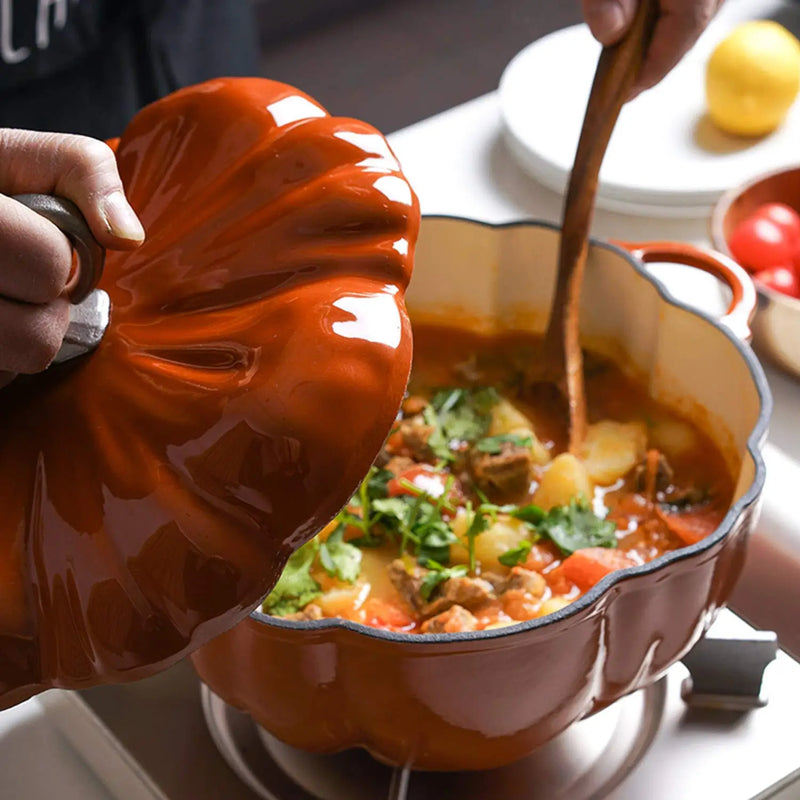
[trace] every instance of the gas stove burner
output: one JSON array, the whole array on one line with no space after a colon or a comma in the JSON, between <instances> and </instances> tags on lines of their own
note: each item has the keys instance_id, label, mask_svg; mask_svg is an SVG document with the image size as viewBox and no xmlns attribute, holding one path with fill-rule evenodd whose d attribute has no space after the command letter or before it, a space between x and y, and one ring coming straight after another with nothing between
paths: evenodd
<instances>
[{"instance_id":1,"label":"gas stove burner","mask_svg":"<svg viewBox=\"0 0 800 800\"><path fill-rule=\"evenodd\" d=\"M490 771L437 773L394 770L374 760L364 750L356 749L333 755L318 755L304 752L283 744L255 724L250 717L227 704L205 686L201 690L202 707L211 735L224 760L258 796L267 800L430 800L456 796L464 800L519 800L522 796L528 800L580 800L604 796L625 778L646 752L660 725L666 696L666 683L663 679L652 686L634 694L570 728L531 755L506 767Z\"/></svg>"}]
</instances>

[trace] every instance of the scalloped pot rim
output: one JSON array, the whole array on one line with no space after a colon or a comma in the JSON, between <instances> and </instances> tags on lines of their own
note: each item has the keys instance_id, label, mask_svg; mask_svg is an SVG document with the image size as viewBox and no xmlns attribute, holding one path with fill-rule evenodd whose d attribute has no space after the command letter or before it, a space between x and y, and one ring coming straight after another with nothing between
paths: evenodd
<instances>
[{"instance_id":1,"label":"scalloped pot rim","mask_svg":"<svg viewBox=\"0 0 800 800\"><path fill-rule=\"evenodd\" d=\"M424 646L441 643L473 642L500 638L554 625L578 614L594 603L620 582L638 576L656 572L670 564L698 555L710 549L727 536L735 520L756 501L764 486L766 471L760 446L766 436L772 409L772 396L762 367L749 346L739 339L715 318L677 299L645 268L643 263L625 250L607 242L592 238L589 245L612 251L625 259L636 272L650 282L664 301L702 319L723 333L734 345L745 362L756 387L760 403L760 414L747 440L747 451L753 459L755 470L752 483L745 493L732 505L716 531L695 544L670 552L642 565L624 568L607 575L582 597L559 610L543 617L492 630L455 633L417 634L392 632L370 627L353 621L335 618L307 621L294 621L271 616L257 608L249 615L256 621L282 629L316 631L340 629L385 641ZM539 227L558 232L560 226L549 222L536 220L521 220L502 223L493 223L461 217L444 215L423 215L423 225L425 220L450 220L498 230L522 227Z\"/></svg>"}]
</instances>

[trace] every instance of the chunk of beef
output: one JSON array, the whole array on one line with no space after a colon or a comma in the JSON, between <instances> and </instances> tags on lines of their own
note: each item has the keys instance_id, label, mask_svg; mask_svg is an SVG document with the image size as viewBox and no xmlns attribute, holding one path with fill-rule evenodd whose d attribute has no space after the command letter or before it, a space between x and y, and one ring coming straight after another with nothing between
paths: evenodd
<instances>
[{"instance_id":1,"label":"chunk of beef","mask_svg":"<svg viewBox=\"0 0 800 800\"><path fill-rule=\"evenodd\" d=\"M704 489L696 486L690 487L680 487L672 485L667 491L660 494L658 498L660 504L665 510L683 512L695 509L709 502L709 493Z\"/></svg>"},{"instance_id":2,"label":"chunk of beef","mask_svg":"<svg viewBox=\"0 0 800 800\"><path fill-rule=\"evenodd\" d=\"M477 618L466 609L459 605L454 605L445 611L429 619L423 623L420 629L422 633L452 633L477 630Z\"/></svg>"},{"instance_id":3,"label":"chunk of beef","mask_svg":"<svg viewBox=\"0 0 800 800\"><path fill-rule=\"evenodd\" d=\"M480 489L488 493L498 493L505 497L519 496L528 492L531 480L533 465L530 449L505 441L499 454L484 453L473 447L470 453L470 470L474 480Z\"/></svg>"},{"instance_id":4,"label":"chunk of beef","mask_svg":"<svg viewBox=\"0 0 800 800\"><path fill-rule=\"evenodd\" d=\"M389 577L393 585L400 595L410 608L419 613L425 604L420 592L423 580L428 571L416 564L408 565L401 559L394 559L387 568Z\"/></svg>"},{"instance_id":5,"label":"chunk of beef","mask_svg":"<svg viewBox=\"0 0 800 800\"><path fill-rule=\"evenodd\" d=\"M428 401L424 398L418 395L409 395L402 401L402 410L405 417L410 417L416 415L421 414L428 405Z\"/></svg>"},{"instance_id":6,"label":"chunk of beef","mask_svg":"<svg viewBox=\"0 0 800 800\"><path fill-rule=\"evenodd\" d=\"M390 457L383 467L385 469L392 472L396 477L410 468L416 463L411 457L401 455Z\"/></svg>"},{"instance_id":7,"label":"chunk of beef","mask_svg":"<svg viewBox=\"0 0 800 800\"><path fill-rule=\"evenodd\" d=\"M674 484L674 472L663 453L657 453L657 460L652 457L656 451L651 451L643 462L636 467L634 478L637 491L645 493L648 489L648 470L652 471L655 464L655 471L653 483L655 494L654 500L667 510L676 510L685 511L703 504L708 501L708 493L703 489L696 486L684 487Z\"/></svg>"},{"instance_id":8,"label":"chunk of beef","mask_svg":"<svg viewBox=\"0 0 800 800\"><path fill-rule=\"evenodd\" d=\"M472 610L476 609L495 598L495 591L491 583L481 578L462 576L448 579L435 589L435 596L422 608L422 617L430 617L439 614L447 609L457 605Z\"/></svg>"},{"instance_id":9,"label":"chunk of beef","mask_svg":"<svg viewBox=\"0 0 800 800\"><path fill-rule=\"evenodd\" d=\"M284 619L296 621L309 621L321 619L323 618L323 613L321 607L314 603L309 603L305 608L300 611L284 616Z\"/></svg>"},{"instance_id":10,"label":"chunk of beef","mask_svg":"<svg viewBox=\"0 0 800 800\"><path fill-rule=\"evenodd\" d=\"M498 595L502 595L511 591L519 591L531 596L533 598L541 598L544 594L547 584L543 576L539 573L520 566L514 566L510 573L496 589Z\"/></svg>"},{"instance_id":11,"label":"chunk of beef","mask_svg":"<svg viewBox=\"0 0 800 800\"><path fill-rule=\"evenodd\" d=\"M417 415L401 422L399 426L399 431L403 439L404 447L400 454L409 456L418 461L425 461L433 458L433 453L427 442L434 431L434 427L426 424L421 416Z\"/></svg>"},{"instance_id":12,"label":"chunk of beef","mask_svg":"<svg viewBox=\"0 0 800 800\"><path fill-rule=\"evenodd\" d=\"M669 489L672 483L674 476L674 472L663 453L658 453L655 465L655 475L654 488L656 492L663 492ZM646 491L647 487L648 466L649 454L647 458L635 468L634 476L635 486L637 491L642 492Z\"/></svg>"}]
</instances>

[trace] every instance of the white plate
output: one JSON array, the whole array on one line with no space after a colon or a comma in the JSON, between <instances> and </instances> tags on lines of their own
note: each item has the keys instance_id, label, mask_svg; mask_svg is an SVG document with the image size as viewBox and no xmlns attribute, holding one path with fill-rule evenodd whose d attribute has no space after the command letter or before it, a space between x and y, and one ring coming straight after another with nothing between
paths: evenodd
<instances>
[{"instance_id":1,"label":"white plate","mask_svg":"<svg viewBox=\"0 0 800 800\"><path fill-rule=\"evenodd\" d=\"M731 0L686 57L661 83L623 108L601 170L596 205L610 210L650 216L703 216L725 190L762 172L800 162L800 102L796 102L783 125L775 133L757 140L742 139L721 133L705 116L704 79L706 60L715 46L739 21L776 12L800 18L797 4L764 0ZM585 25L578 25L557 32L528 45L506 67L499 86L500 107L507 143L520 163L531 175L550 188L563 193L568 178L600 49Z\"/></svg>"}]
</instances>

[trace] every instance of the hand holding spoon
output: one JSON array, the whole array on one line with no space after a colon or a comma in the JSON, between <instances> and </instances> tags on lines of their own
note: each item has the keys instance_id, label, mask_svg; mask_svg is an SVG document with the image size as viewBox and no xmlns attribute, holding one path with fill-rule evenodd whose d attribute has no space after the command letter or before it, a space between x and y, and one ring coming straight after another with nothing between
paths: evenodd
<instances>
[{"instance_id":1,"label":"hand holding spoon","mask_svg":"<svg viewBox=\"0 0 800 800\"><path fill-rule=\"evenodd\" d=\"M588 247L588 239L601 164L617 118L634 85L649 45L658 15L658 0L640 0L636 14L629 30L617 44L603 48L598 64L587 107L564 205L556 287L544 343L544 368L547 375L558 383L567 400L569 417L569 451L576 454L581 448L586 432L586 407L582 356L579 339L579 309L581 288Z\"/></svg>"}]
</instances>

